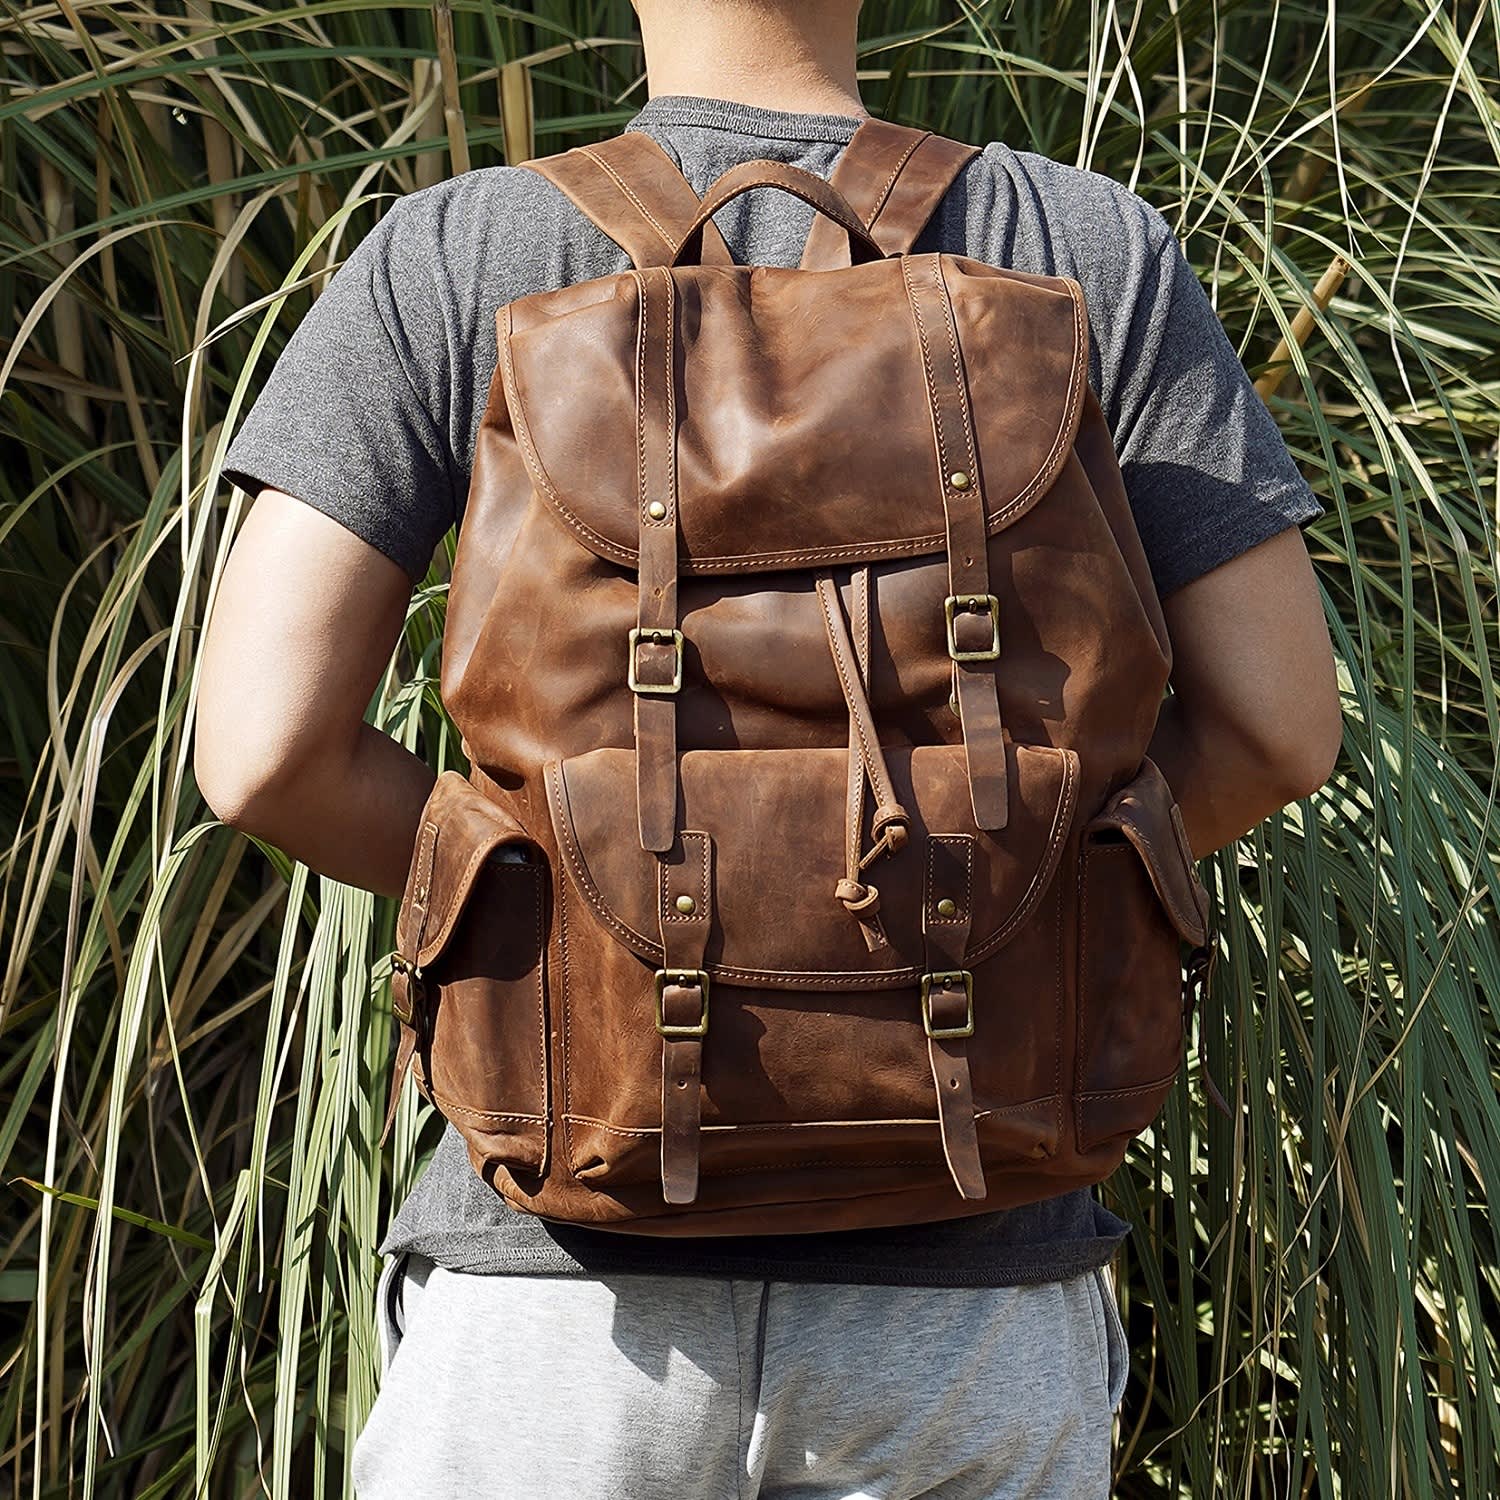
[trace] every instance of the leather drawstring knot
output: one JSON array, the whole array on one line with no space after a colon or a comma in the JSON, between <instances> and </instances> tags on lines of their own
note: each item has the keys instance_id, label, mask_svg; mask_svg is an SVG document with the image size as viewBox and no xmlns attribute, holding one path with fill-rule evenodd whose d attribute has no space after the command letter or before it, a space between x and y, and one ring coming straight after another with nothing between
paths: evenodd
<instances>
[{"instance_id":1,"label":"leather drawstring knot","mask_svg":"<svg viewBox=\"0 0 1500 1500\"><path fill-rule=\"evenodd\" d=\"M874 858L883 853L895 854L905 848L909 840L910 824L909 814L898 802L876 808L872 818L872 831L877 843L860 862L861 870Z\"/></svg>"},{"instance_id":2,"label":"leather drawstring knot","mask_svg":"<svg viewBox=\"0 0 1500 1500\"><path fill-rule=\"evenodd\" d=\"M837 883L835 893L850 914L857 917L872 917L879 911L880 899L879 887L842 877Z\"/></svg>"},{"instance_id":3,"label":"leather drawstring knot","mask_svg":"<svg viewBox=\"0 0 1500 1500\"><path fill-rule=\"evenodd\" d=\"M837 586L831 574L821 574L816 582L831 651L848 710L850 723L848 793L846 800L846 875L836 883L835 895L859 924L868 949L875 951L890 944L879 919L879 889L859 877L876 858L901 851L909 840L910 816L897 799L880 748L865 685L869 669L870 570L860 565L851 572L855 634L852 641ZM860 855L866 778L877 802L872 818L873 846Z\"/></svg>"}]
</instances>

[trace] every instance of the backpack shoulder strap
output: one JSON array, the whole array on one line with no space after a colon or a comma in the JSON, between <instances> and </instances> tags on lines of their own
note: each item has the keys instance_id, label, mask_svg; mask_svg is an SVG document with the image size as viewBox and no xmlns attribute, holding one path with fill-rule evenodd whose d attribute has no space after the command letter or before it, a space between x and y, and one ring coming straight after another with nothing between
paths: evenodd
<instances>
[{"instance_id":1,"label":"backpack shoulder strap","mask_svg":"<svg viewBox=\"0 0 1500 1500\"><path fill-rule=\"evenodd\" d=\"M667 265L698 211L699 198L666 151L645 133L631 131L594 144L524 163L559 189L599 229L628 253L636 269ZM702 264L728 264L733 261L719 231L711 222L705 226Z\"/></svg>"},{"instance_id":2,"label":"backpack shoulder strap","mask_svg":"<svg viewBox=\"0 0 1500 1500\"><path fill-rule=\"evenodd\" d=\"M960 171L979 152L977 147L925 132L870 118L860 125L836 163L831 182L861 217L874 240L887 255L908 253ZM820 218L813 223L800 265L804 269L828 269L850 265L847 239L834 224Z\"/></svg>"}]
</instances>

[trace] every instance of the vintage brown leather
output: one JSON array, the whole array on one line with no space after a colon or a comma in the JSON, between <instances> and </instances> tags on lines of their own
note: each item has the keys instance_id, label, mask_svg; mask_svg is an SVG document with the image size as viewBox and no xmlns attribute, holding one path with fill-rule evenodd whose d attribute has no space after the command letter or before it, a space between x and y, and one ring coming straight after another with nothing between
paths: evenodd
<instances>
[{"instance_id":1,"label":"vintage brown leather","mask_svg":"<svg viewBox=\"0 0 1500 1500\"><path fill-rule=\"evenodd\" d=\"M1087 381L1088 323L1079 284L912 248L973 147L872 121L861 127L829 182L772 161L734 168L700 202L662 150L637 133L532 164L632 256L632 269L514 302L496 313L499 358L483 416L447 612L440 687L473 767L441 775L424 812L398 926L393 995L402 1033L391 1103L411 1057L421 1090L464 1135L475 1170L518 1210L643 1235L800 1232L938 1220L1006 1207L1102 1180L1155 1117L1180 1067L1188 1019L1214 954L1213 917L1170 787L1146 753L1171 667L1171 646L1104 418ZM739 193L765 185L800 195L819 212L800 268L735 266L710 216Z\"/></svg>"}]
</instances>

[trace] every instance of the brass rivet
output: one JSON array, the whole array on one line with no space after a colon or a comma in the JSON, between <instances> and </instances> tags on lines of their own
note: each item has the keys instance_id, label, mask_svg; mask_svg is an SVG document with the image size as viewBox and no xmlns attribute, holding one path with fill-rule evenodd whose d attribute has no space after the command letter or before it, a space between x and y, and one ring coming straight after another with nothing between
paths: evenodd
<instances>
[{"instance_id":1,"label":"brass rivet","mask_svg":"<svg viewBox=\"0 0 1500 1500\"><path fill-rule=\"evenodd\" d=\"M692 915L696 909L696 903L693 897L684 894L677 897L675 901L676 910L684 915Z\"/></svg>"},{"instance_id":2,"label":"brass rivet","mask_svg":"<svg viewBox=\"0 0 1500 1500\"><path fill-rule=\"evenodd\" d=\"M651 519L658 520L664 519L667 513L667 506L662 502L658 500L649 503L647 510L648 514Z\"/></svg>"},{"instance_id":3,"label":"brass rivet","mask_svg":"<svg viewBox=\"0 0 1500 1500\"><path fill-rule=\"evenodd\" d=\"M970 484L970 477L965 471L955 471L950 475L949 480L951 486L956 489L961 490L967 489Z\"/></svg>"},{"instance_id":4,"label":"brass rivet","mask_svg":"<svg viewBox=\"0 0 1500 1500\"><path fill-rule=\"evenodd\" d=\"M956 903L950 898L943 898L937 904L937 911L940 917L947 918L956 917L958 909Z\"/></svg>"}]
</instances>

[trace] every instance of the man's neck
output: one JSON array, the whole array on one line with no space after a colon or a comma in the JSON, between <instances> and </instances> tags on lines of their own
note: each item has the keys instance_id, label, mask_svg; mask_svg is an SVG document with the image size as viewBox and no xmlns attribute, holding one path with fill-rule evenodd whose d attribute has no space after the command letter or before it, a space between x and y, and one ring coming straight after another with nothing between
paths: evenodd
<instances>
[{"instance_id":1,"label":"man's neck","mask_svg":"<svg viewBox=\"0 0 1500 1500\"><path fill-rule=\"evenodd\" d=\"M816 0L788 9L708 5L695 6L690 24L683 21L680 1L659 7L648 0L641 0L640 9L651 96L687 95L721 99L780 111L865 116L856 81L855 12L848 4L821 4Z\"/></svg>"}]
</instances>

